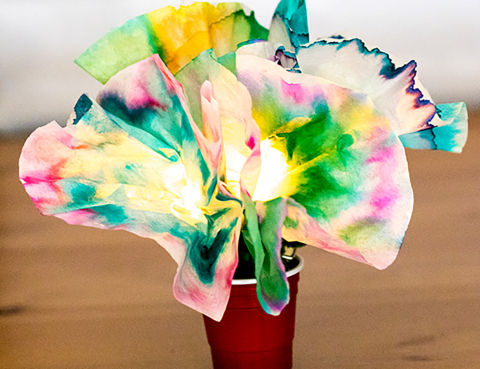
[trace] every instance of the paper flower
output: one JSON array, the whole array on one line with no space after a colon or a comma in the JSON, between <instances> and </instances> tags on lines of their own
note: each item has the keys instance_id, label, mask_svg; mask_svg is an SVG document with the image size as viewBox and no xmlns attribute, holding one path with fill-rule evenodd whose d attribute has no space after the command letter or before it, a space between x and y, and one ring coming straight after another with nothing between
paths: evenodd
<instances>
[{"instance_id":1,"label":"paper flower","mask_svg":"<svg viewBox=\"0 0 480 369\"><path fill-rule=\"evenodd\" d=\"M107 34L78 58L77 63L105 85L94 102L84 94L75 106L74 113L65 129L54 122L36 130L25 144L20 161L20 179L42 214L56 216L70 223L109 229L123 229L155 240L167 250L179 266L174 283L174 296L181 302L219 321L228 301L233 275L238 263L238 241L243 237L254 259L258 298L265 311L276 316L289 301L288 283L281 259L281 240L312 245L382 269L395 260L411 215L413 200L404 147L437 149L460 152L466 140L466 111L463 103L435 105L416 79L416 62L397 67L385 52L367 47L361 40L337 37L309 41L305 2L301 0L282 0L276 10L269 33L255 21L253 14L236 3L196 3L178 8L166 7L134 19Z\"/></svg>"}]
</instances>

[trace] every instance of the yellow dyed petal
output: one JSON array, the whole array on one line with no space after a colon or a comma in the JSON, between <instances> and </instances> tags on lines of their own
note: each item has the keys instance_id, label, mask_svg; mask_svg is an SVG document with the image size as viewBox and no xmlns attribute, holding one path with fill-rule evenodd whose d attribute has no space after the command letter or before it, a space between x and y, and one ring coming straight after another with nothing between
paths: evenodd
<instances>
[{"instance_id":1,"label":"yellow dyed petal","mask_svg":"<svg viewBox=\"0 0 480 369\"><path fill-rule=\"evenodd\" d=\"M245 9L238 3L221 3L217 5L206 3L195 3L188 6L181 6L177 8L170 6L153 11L130 20L123 25L112 30L90 47L76 60L77 64L101 82L106 83L110 78L121 70L154 54L158 53L171 72L175 74L202 52L212 48L219 57L236 50L239 44L252 39L260 39L265 40L268 36L268 31L256 21L253 12Z\"/></svg>"}]
</instances>

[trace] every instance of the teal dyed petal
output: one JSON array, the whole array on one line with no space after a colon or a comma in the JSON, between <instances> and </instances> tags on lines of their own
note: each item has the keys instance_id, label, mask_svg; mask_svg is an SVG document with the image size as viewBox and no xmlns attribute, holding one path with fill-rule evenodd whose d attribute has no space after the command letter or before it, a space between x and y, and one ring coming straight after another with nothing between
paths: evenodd
<instances>
[{"instance_id":1,"label":"teal dyed petal","mask_svg":"<svg viewBox=\"0 0 480 369\"><path fill-rule=\"evenodd\" d=\"M229 298L231 283L237 264L237 248L241 225L242 203L227 191L217 178L218 167L211 166L213 151L191 120L178 82L162 68L155 56L128 68L110 80L100 95L99 101L108 108L108 112L85 95L79 99L69 124L64 129L54 122L36 130L25 143L20 160L20 177L28 193L42 214L55 216L69 223L105 229L124 230L155 240L168 251L178 265L174 286L174 295L179 301L217 320L221 319ZM213 117L215 105L211 104L209 112Z\"/></svg>"},{"instance_id":2,"label":"teal dyed petal","mask_svg":"<svg viewBox=\"0 0 480 369\"><path fill-rule=\"evenodd\" d=\"M217 168L209 167L209 162L200 149L197 140L202 137L191 117L183 91L182 87L171 74L157 55L154 55L123 70L109 80L99 94L98 99L99 103L122 128L132 136L151 148L163 153L166 149L168 154L173 150L176 154L176 158L182 158L187 171L187 176L194 182L200 181L206 201L210 198L217 182Z\"/></svg>"},{"instance_id":3,"label":"teal dyed petal","mask_svg":"<svg viewBox=\"0 0 480 369\"><path fill-rule=\"evenodd\" d=\"M268 40L275 43L281 43L286 47L288 51L296 51L300 46L309 42L309 33L307 13L306 3L305 0L281 0L276 9L273 17Z\"/></svg>"},{"instance_id":4,"label":"teal dyed petal","mask_svg":"<svg viewBox=\"0 0 480 369\"><path fill-rule=\"evenodd\" d=\"M421 131L405 134L399 137L405 147L416 149L421 149L442 150L451 152L460 153L465 145L467 138L468 125L467 121L468 117L465 103L454 103L450 104L441 104L436 106L437 110L437 115L445 125L432 127Z\"/></svg>"}]
</instances>

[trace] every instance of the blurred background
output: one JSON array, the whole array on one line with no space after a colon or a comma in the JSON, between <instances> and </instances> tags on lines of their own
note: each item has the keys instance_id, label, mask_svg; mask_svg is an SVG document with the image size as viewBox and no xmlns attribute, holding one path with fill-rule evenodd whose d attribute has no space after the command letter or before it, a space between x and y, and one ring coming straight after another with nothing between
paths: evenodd
<instances>
[{"instance_id":1,"label":"blurred background","mask_svg":"<svg viewBox=\"0 0 480 369\"><path fill-rule=\"evenodd\" d=\"M57 0L0 0L0 132L9 132L25 129L30 129L55 119L60 123L65 122L77 98L86 91L93 97L101 86L72 62L75 58L107 31L133 17L173 2L164 0L79 0L75 1ZM310 16L310 27L312 39L337 33L359 37L406 61L413 59L418 61L418 74L423 84L427 86L435 102L464 101L472 108L479 105L480 63L480 49L477 38L480 33L480 1L472 0L311 0L307 2ZM267 28L277 0L245 0L245 4L254 9L260 22Z\"/></svg>"},{"instance_id":2,"label":"blurred background","mask_svg":"<svg viewBox=\"0 0 480 369\"><path fill-rule=\"evenodd\" d=\"M64 125L79 95L86 92L94 97L101 85L73 63L74 59L107 31L133 17L171 3L163 0L0 0L0 369L31 369L211 368L209 350L200 315L175 301L171 291L176 266L165 251L153 242L121 231L106 231L67 225L60 220L40 216L18 181L17 162L24 139L34 128L54 120ZM480 0L308 0L311 38L336 34L357 36L405 61L415 59L418 63L418 75L437 103L466 101L470 116L470 136L463 155L407 150L416 203L411 225L398 260L383 272L312 248L301 250L307 264L301 275L293 368L480 368L480 195L480 117L476 110L480 108ZM276 0L244 0L267 28L276 5Z\"/></svg>"}]
</instances>

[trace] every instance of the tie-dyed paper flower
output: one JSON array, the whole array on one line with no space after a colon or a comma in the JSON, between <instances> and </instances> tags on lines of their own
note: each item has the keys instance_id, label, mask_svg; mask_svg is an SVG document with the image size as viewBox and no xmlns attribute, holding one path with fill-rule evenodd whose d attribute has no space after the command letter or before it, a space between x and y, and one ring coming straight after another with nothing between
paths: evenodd
<instances>
[{"instance_id":1,"label":"tie-dyed paper flower","mask_svg":"<svg viewBox=\"0 0 480 369\"><path fill-rule=\"evenodd\" d=\"M167 7L133 19L108 33L77 59L79 65L105 85L94 102L84 94L79 100L65 129L53 122L36 130L26 142L20 161L20 179L42 214L56 216L70 223L109 229L123 229L155 240L169 252L178 265L173 288L177 300L219 321L228 301L233 275L237 266L239 241L242 236L255 262L258 298L265 311L276 316L289 301L288 283L281 257L282 240L312 245L382 269L395 260L411 215L413 200L404 147L461 151L466 139L466 110L463 103L435 105L416 79L416 62L397 67L385 52L367 47L362 41L335 36L310 42L304 0L282 0L275 11L270 32L257 23L252 13L236 3L195 3L189 6Z\"/></svg>"}]
</instances>

